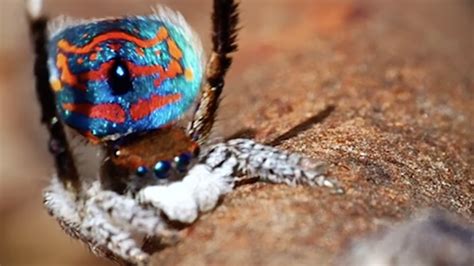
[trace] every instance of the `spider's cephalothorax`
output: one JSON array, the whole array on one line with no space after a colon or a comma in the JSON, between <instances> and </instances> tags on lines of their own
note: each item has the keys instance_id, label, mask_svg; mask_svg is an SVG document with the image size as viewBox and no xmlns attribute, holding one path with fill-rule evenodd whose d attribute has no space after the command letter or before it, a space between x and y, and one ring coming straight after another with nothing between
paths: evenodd
<instances>
[{"instance_id":1,"label":"spider's cephalothorax","mask_svg":"<svg viewBox=\"0 0 474 266\"><path fill-rule=\"evenodd\" d=\"M175 126L167 126L156 130L141 134L137 136L133 134L107 144L107 155L102 167L101 176L101 180L104 186L120 193L130 192L134 192L146 185L151 185L170 182L182 179L186 173L197 160L199 153L199 147L197 143L190 138L183 129Z\"/></svg>"},{"instance_id":2,"label":"spider's cephalothorax","mask_svg":"<svg viewBox=\"0 0 474 266\"><path fill-rule=\"evenodd\" d=\"M48 19L40 16L42 0L27 0L27 8L36 56L35 65L36 89L42 112L42 121L47 127L50 134L50 150L55 159L57 173L44 193L44 203L49 212L70 235L83 241L97 254L126 263L147 264L149 256L135 239L142 234L165 240L178 236L177 223L193 223L200 213L213 209L221 196L233 189L244 176L277 183L325 186L338 189L336 183L325 177L325 164L294 153L290 153L246 139L235 139L211 145L207 141L214 122L224 84L224 77L233 60L229 55L237 49L236 41L238 18L237 5L234 0L214 0L212 20L213 25L212 50L206 68L203 63L203 54L200 42L181 15L161 6L152 15L96 20L75 20L62 18L50 23L49 37L46 33ZM86 140L99 146L104 151L99 173L94 177L80 175L69 142L65 127L75 130ZM181 126L183 118L194 103L196 107L187 130Z\"/></svg>"}]
</instances>

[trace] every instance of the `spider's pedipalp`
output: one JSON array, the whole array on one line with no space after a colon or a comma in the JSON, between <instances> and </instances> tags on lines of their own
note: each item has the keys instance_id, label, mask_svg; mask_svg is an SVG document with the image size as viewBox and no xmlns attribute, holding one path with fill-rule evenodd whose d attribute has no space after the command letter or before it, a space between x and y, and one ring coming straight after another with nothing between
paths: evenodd
<instances>
[{"instance_id":1,"label":"spider's pedipalp","mask_svg":"<svg viewBox=\"0 0 474 266\"><path fill-rule=\"evenodd\" d=\"M138 193L138 200L142 203L151 204L164 212L170 220L178 221L184 223L191 223L195 221L200 213L208 211L214 208L221 196L231 191L233 187L233 168L236 163L231 158L218 167L213 168L205 164L198 164L191 168L183 180L168 185L150 186L143 189Z\"/></svg>"}]
</instances>

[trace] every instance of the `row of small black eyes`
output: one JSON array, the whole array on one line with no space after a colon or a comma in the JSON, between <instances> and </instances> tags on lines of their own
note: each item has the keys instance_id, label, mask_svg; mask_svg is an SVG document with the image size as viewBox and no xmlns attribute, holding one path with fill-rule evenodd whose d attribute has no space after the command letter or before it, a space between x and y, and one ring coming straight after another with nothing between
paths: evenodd
<instances>
[{"instance_id":1,"label":"row of small black eyes","mask_svg":"<svg viewBox=\"0 0 474 266\"><path fill-rule=\"evenodd\" d=\"M170 170L174 167L178 172L182 173L186 172L190 164L193 157L194 156L190 153L187 152L175 157L172 162L165 160L159 161L154 165L153 171L155 176L160 179L164 179L168 177L170 173ZM137 176L144 176L151 170L144 166L139 166L136 171Z\"/></svg>"}]
</instances>

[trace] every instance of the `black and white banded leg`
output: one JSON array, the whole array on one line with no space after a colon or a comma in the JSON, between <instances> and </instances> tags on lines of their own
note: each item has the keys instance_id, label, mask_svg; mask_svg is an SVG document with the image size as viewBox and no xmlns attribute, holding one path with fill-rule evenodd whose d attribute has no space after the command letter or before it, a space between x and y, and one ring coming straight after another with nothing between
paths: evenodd
<instances>
[{"instance_id":1,"label":"black and white banded leg","mask_svg":"<svg viewBox=\"0 0 474 266\"><path fill-rule=\"evenodd\" d=\"M165 242L177 242L179 235L178 231L169 228L168 224L161 216L161 211L151 206L141 205L131 197L120 195L114 192L101 190L97 182L96 188L92 188L90 192L90 197L85 204L84 211L85 215L81 225L81 232L99 246L104 246L113 253L119 257L134 264L147 264L150 256L141 249L141 245L134 240L134 234L139 233L150 236L154 236L166 239Z\"/></svg>"},{"instance_id":2,"label":"black and white banded leg","mask_svg":"<svg viewBox=\"0 0 474 266\"><path fill-rule=\"evenodd\" d=\"M134 198L101 189L99 182L95 182L82 198L77 197L74 193L67 190L57 178L53 178L51 183L44 193L45 205L52 216L56 218L67 233L75 238L82 240L95 253L123 263L128 262L139 265L148 263L149 255L142 251L140 243L134 240L134 234L139 234L153 236L163 239L167 243L176 243L180 237L178 231L169 228L167 223L161 216L161 210L153 207L140 205Z\"/></svg>"}]
</instances>

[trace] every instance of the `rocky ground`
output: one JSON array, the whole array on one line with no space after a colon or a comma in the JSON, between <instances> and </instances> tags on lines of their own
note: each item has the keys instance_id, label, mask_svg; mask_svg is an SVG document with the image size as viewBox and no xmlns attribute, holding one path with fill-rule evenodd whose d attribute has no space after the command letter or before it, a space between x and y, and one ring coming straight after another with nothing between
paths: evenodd
<instances>
[{"instance_id":1,"label":"rocky ground","mask_svg":"<svg viewBox=\"0 0 474 266\"><path fill-rule=\"evenodd\" d=\"M406 220L428 207L444 208L464 221L468 234L473 232L474 144L473 140L474 46L474 5L469 1L319 1L310 0L282 1L261 0L242 2L242 32L240 38L240 51L235 54L235 63L230 73L215 135L227 137L238 133L287 150L300 152L329 163L330 176L338 180L346 190L345 195L335 195L326 189L264 184L244 185L223 199L219 207L185 230L186 236L181 243L154 255L156 265L326 265L338 261L352 243L382 229ZM1 191L0 264L10 265L19 263L58 264L107 263L92 256L78 243L68 239L42 209L40 192L51 172L51 164L45 148L45 132L39 125L30 75L31 61L24 22L12 23L2 18L0 80L2 164L0 170ZM95 6L58 4L49 0L50 13L57 14L62 10L69 14L94 16L136 12L144 13L152 1L139 1L132 10L124 0L120 6L107 1ZM186 15L208 45L210 4L199 1L166 1ZM10 0L2 3L2 17L21 21L21 2Z\"/></svg>"}]
</instances>

